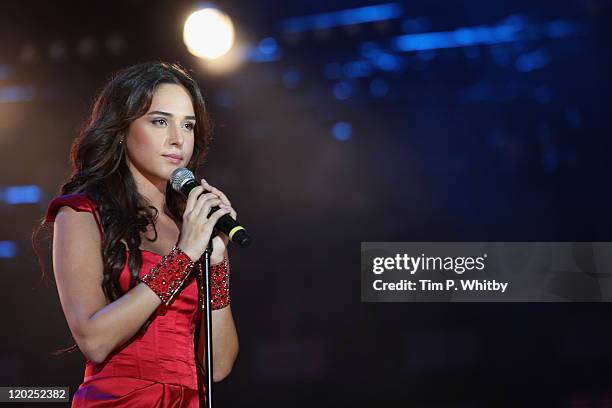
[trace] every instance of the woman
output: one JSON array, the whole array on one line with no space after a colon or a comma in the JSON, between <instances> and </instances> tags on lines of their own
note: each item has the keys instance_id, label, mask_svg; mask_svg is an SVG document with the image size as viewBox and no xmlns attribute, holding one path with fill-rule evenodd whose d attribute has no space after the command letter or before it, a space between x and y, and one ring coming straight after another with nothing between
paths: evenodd
<instances>
[{"instance_id":1,"label":"woman","mask_svg":"<svg viewBox=\"0 0 612 408\"><path fill-rule=\"evenodd\" d=\"M202 284L201 257L212 238L211 270L213 359L213 381L220 381L229 374L238 353L238 341L229 301L229 265L227 257L228 237L222 234L213 237L213 226L223 214L237 215L226 195L203 180L186 198L172 189L168 181L173 170L184 166L195 172L205 155L211 138L211 126L198 85L183 68L175 64L154 62L137 65L118 72L102 90L94 103L90 118L71 149L72 177L61 187L61 195L49 203L45 223L54 222L53 249L53 268L62 307L76 345L86 357L85 379L73 396L72 407L196 407L205 405L204 375L205 309L201 298ZM220 207L210 215L211 207Z\"/></svg>"}]
</instances>

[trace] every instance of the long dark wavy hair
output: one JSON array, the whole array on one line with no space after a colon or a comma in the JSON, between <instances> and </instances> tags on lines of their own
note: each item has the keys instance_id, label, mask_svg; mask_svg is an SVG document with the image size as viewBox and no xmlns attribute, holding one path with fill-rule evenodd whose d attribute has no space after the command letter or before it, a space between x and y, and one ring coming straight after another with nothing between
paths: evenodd
<instances>
[{"instance_id":1,"label":"long dark wavy hair","mask_svg":"<svg viewBox=\"0 0 612 408\"><path fill-rule=\"evenodd\" d=\"M146 62L118 71L101 90L95 99L89 116L72 145L70 155L72 175L60 188L59 195L85 193L96 203L104 233L101 251L104 261L102 289L111 302L124 295L119 283L119 277L126 259L126 248L121 239L125 240L131 255L128 263L130 274L129 288L136 286L142 262L140 248L141 240L140 233L146 231L148 225L152 225L155 233L154 242L157 238L155 223L159 212L138 192L126 159L126 142L120 143L121 138L127 138L130 124L148 111L157 87L161 84L177 84L183 86L190 94L196 118L193 156L187 166L194 173L203 162L212 139L212 124L205 107L204 99L197 83L181 64L161 62ZM169 182L166 187L164 212L174 220L181 221L186 199L172 188ZM39 260L44 279L45 268L37 247L37 239L41 230L48 227L43 217L32 233L32 243ZM77 349L77 343L51 354L59 354ZM140 330L146 329L152 321L151 317Z\"/></svg>"}]
</instances>

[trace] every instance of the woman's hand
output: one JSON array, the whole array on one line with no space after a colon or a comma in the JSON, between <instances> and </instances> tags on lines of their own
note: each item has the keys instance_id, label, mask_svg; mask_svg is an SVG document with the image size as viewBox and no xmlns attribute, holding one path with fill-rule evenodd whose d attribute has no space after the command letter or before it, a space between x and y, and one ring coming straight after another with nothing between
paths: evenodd
<instances>
[{"instance_id":1,"label":"woman's hand","mask_svg":"<svg viewBox=\"0 0 612 408\"><path fill-rule=\"evenodd\" d=\"M213 265L222 262L224 257L229 240L229 236L219 230L219 234L213 238L213 250L211 256L211 265ZM224 193L218 189L210 185L202 178L202 186L211 193L216 195L222 202L221 208L227 208L230 210L229 215L235 220L237 220L237 212L231 207L231 203Z\"/></svg>"},{"instance_id":2,"label":"woman's hand","mask_svg":"<svg viewBox=\"0 0 612 408\"><path fill-rule=\"evenodd\" d=\"M231 204L225 195L219 190L202 180L202 184L191 190L188 197L185 210L183 216L183 222L180 239L177 246L190 257L193 261L197 261L206 249L216 223L222 215L229 214L236 220L238 214L231 208ZM218 236L213 239L213 251L211 255L211 264L220 263L223 259L229 238L225 234L220 232ZM220 208L209 216L210 210L217 206Z\"/></svg>"}]
</instances>

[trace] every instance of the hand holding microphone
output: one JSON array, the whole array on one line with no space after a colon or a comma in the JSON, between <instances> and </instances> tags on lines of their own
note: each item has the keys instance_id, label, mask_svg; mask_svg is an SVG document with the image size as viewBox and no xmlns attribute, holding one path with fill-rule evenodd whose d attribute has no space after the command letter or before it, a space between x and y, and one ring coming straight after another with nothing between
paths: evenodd
<instances>
[{"instance_id":1,"label":"hand holding microphone","mask_svg":"<svg viewBox=\"0 0 612 408\"><path fill-rule=\"evenodd\" d=\"M224 252L228 239L239 244L240 246L245 247L251 243L251 239L244 228L236 220L237 215L226 196L219 190L203 181L202 185L197 183L192 172L185 168L178 168L171 174L171 184L173 188L187 196L187 202L183 217L183 223L180 240L178 246L193 260L199 259L206 249L215 228L224 233L227 238L216 238L225 244L222 249L215 245L216 240L213 240L213 253L220 251Z\"/></svg>"}]
</instances>

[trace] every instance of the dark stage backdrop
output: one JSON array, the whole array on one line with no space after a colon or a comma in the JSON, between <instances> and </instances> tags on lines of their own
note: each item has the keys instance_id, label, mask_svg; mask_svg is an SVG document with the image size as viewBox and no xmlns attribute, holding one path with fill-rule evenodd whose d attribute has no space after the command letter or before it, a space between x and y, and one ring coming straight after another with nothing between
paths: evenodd
<instances>
[{"instance_id":1,"label":"dark stage backdrop","mask_svg":"<svg viewBox=\"0 0 612 408\"><path fill-rule=\"evenodd\" d=\"M11 2L0 6L0 250L2 330L0 353L0 385L63 385L75 390L83 377L84 359L78 351L58 358L49 352L72 343L53 282L42 281L30 241L31 231L69 173L68 150L96 92L116 69L147 60L179 61L195 72L215 122L215 141L201 174L228 195L255 241L249 249L230 248L232 263L232 305L240 339L240 353L232 374L216 387L219 406L550 407L612 407L612 323L609 303L554 304L534 303L417 303L371 304L360 302L360 241L612 241L610 173L611 141L609 0L527 1L298 1L216 2L233 18L241 40L250 47L249 57L237 70L223 75L211 74L185 48L181 39L182 22L198 3L132 0L123 2ZM43 252L50 269L50 250Z\"/></svg>"}]
</instances>

